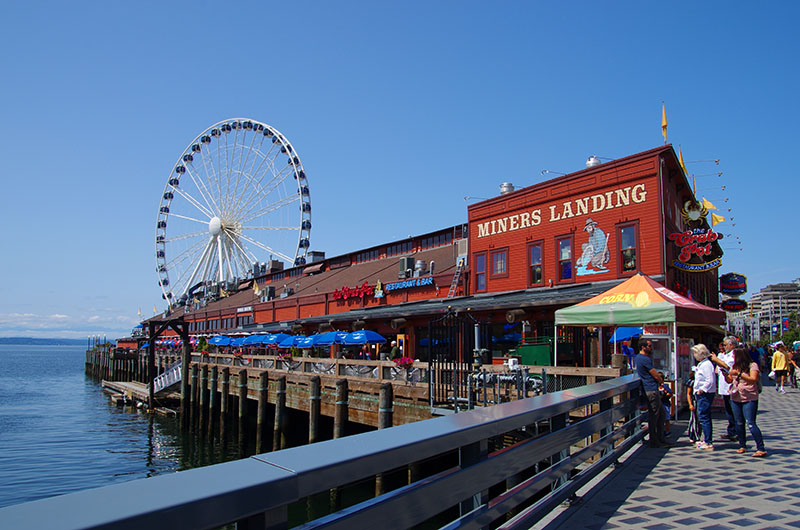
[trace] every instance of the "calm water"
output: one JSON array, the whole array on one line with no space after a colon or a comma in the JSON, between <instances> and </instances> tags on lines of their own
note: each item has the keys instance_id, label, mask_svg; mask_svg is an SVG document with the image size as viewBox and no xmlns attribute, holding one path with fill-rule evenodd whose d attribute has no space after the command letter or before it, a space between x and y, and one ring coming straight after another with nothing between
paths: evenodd
<instances>
[{"instance_id":1,"label":"calm water","mask_svg":"<svg viewBox=\"0 0 800 530\"><path fill-rule=\"evenodd\" d=\"M233 444L201 444L194 437L181 435L177 419L157 416L151 418L131 407L122 408L112 404L98 382L84 374L85 347L79 346L32 346L0 345L0 507L42 498L239 458Z\"/></svg>"}]
</instances>

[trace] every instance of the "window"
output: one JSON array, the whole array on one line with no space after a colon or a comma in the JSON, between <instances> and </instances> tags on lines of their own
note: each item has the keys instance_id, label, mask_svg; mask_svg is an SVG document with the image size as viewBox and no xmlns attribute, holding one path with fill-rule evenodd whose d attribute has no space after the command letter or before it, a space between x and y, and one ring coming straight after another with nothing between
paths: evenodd
<instances>
[{"instance_id":1,"label":"window","mask_svg":"<svg viewBox=\"0 0 800 530\"><path fill-rule=\"evenodd\" d=\"M499 250L493 251L490 253L491 258L491 278L507 277L509 273L508 270L508 249L507 248Z\"/></svg>"},{"instance_id":2,"label":"window","mask_svg":"<svg viewBox=\"0 0 800 530\"><path fill-rule=\"evenodd\" d=\"M620 256L619 257L619 268L620 274L631 273L638 270L637 251L637 228L636 224L628 224L618 227L618 235Z\"/></svg>"},{"instance_id":3,"label":"window","mask_svg":"<svg viewBox=\"0 0 800 530\"><path fill-rule=\"evenodd\" d=\"M364 251L357 254L355 259L355 263L361 263L375 260L379 259L379 249L374 249L369 251Z\"/></svg>"},{"instance_id":4,"label":"window","mask_svg":"<svg viewBox=\"0 0 800 530\"><path fill-rule=\"evenodd\" d=\"M393 256L403 254L410 253L412 249L412 245L411 241L406 241L406 242L394 244L387 247L387 256Z\"/></svg>"},{"instance_id":5,"label":"window","mask_svg":"<svg viewBox=\"0 0 800 530\"><path fill-rule=\"evenodd\" d=\"M474 254L475 264L475 292L486 291L486 253Z\"/></svg>"},{"instance_id":6,"label":"window","mask_svg":"<svg viewBox=\"0 0 800 530\"><path fill-rule=\"evenodd\" d=\"M539 285L543 283L543 273L542 250L542 242L537 242L528 245L529 279L529 285Z\"/></svg>"},{"instance_id":7,"label":"window","mask_svg":"<svg viewBox=\"0 0 800 530\"><path fill-rule=\"evenodd\" d=\"M572 248L572 238L568 237L557 240L559 280L568 280L573 279Z\"/></svg>"}]
</instances>

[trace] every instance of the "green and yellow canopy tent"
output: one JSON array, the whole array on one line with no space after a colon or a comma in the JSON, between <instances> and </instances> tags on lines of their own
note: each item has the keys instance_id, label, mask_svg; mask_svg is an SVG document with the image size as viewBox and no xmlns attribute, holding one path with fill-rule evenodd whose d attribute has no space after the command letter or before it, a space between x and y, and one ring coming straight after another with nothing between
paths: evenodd
<instances>
[{"instance_id":1,"label":"green and yellow canopy tent","mask_svg":"<svg viewBox=\"0 0 800 530\"><path fill-rule=\"evenodd\" d=\"M677 324L722 326L726 317L725 312L701 304L672 291L645 275L637 274L624 282L603 293L572 306L560 309L555 312L556 337L558 326L601 326L661 324L672 324L673 339L677 339ZM678 340L673 340L674 345Z\"/></svg>"}]
</instances>

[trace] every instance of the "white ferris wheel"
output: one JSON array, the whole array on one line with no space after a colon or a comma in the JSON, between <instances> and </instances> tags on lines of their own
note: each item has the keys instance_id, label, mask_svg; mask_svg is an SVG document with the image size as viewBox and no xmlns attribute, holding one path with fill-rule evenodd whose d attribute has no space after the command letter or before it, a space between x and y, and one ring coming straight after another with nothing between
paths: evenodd
<instances>
[{"instance_id":1,"label":"white ferris wheel","mask_svg":"<svg viewBox=\"0 0 800 530\"><path fill-rule=\"evenodd\" d=\"M302 164L294 148L284 135L269 125L248 118L234 118L214 124L195 138L182 153L171 172L161 197L156 226L156 268L163 296L170 304L186 302L196 291L215 285L226 285L253 276L256 264L275 259L285 262L288 266L304 264L309 246L311 223L310 189Z\"/></svg>"}]
</instances>

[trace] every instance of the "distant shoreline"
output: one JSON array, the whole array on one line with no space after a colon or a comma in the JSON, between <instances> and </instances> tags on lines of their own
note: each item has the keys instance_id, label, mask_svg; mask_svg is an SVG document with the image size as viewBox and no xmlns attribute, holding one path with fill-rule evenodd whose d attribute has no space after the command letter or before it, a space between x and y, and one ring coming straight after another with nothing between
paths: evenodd
<instances>
[{"instance_id":1,"label":"distant shoreline","mask_svg":"<svg viewBox=\"0 0 800 530\"><path fill-rule=\"evenodd\" d=\"M0 337L0 345L62 345L66 346L85 345L87 344L87 339L48 338L18 337Z\"/></svg>"}]
</instances>

